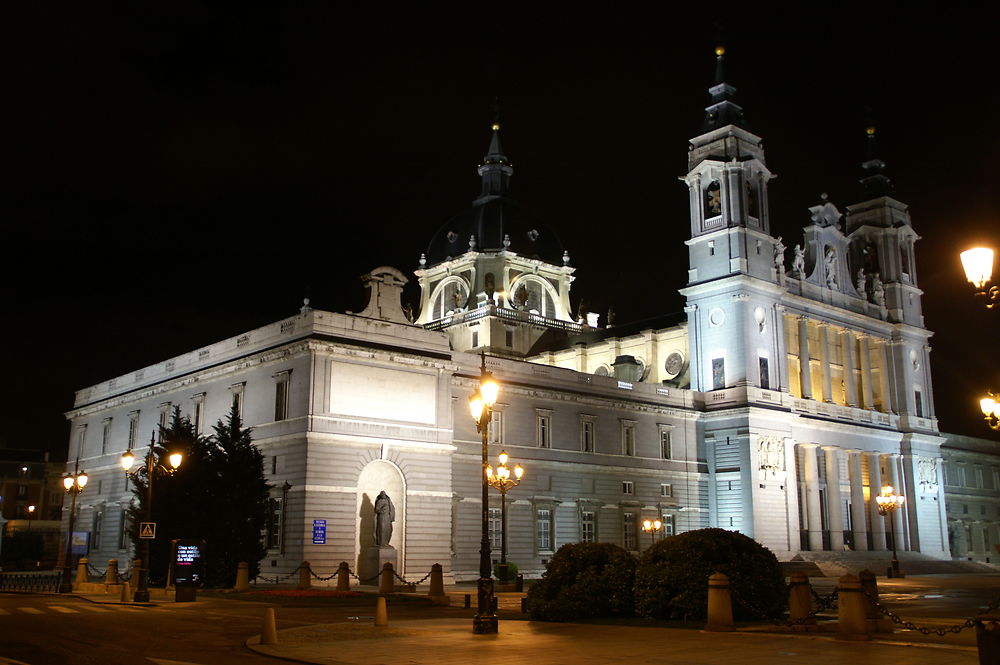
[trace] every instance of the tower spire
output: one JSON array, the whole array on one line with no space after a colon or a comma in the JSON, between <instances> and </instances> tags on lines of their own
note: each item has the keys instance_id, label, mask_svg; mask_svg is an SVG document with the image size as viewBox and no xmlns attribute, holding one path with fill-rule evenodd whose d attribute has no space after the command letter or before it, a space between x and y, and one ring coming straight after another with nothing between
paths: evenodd
<instances>
[{"instance_id":1,"label":"tower spire","mask_svg":"<svg viewBox=\"0 0 1000 665\"><path fill-rule=\"evenodd\" d=\"M500 140L499 105L495 101L494 110L494 120L491 126L492 132L491 140L487 152L478 168L478 172L482 179L482 188L479 200L494 197L507 195L510 190L509 178L513 174L513 169L503 151Z\"/></svg>"},{"instance_id":2,"label":"tower spire","mask_svg":"<svg viewBox=\"0 0 1000 665\"><path fill-rule=\"evenodd\" d=\"M876 126L870 122L866 128L866 159L862 164L863 176L859 181L863 188L865 195L872 198L891 195L893 189L892 182L884 173L886 163L877 157Z\"/></svg>"},{"instance_id":3,"label":"tower spire","mask_svg":"<svg viewBox=\"0 0 1000 665\"><path fill-rule=\"evenodd\" d=\"M704 124L704 131L710 131L731 124L745 128L745 121L742 107L732 101L737 89L733 86L725 82L724 63L725 48L718 45L715 49L716 59L716 68L715 81L709 92L712 102L705 108L706 114Z\"/></svg>"}]
</instances>

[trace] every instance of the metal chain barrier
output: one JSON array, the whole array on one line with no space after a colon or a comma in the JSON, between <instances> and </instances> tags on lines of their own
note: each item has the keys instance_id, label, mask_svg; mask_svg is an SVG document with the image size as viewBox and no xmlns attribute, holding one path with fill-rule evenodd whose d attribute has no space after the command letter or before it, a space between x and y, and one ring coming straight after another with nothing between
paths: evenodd
<instances>
[{"instance_id":1,"label":"metal chain barrier","mask_svg":"<svg viewBox=\"0 0 1000 665\"><path fill-rule=\"evenodd\" d=\"M415 582L411 582L406 580L395 572L395 570L393 570L394 577L405 585L414 586L418 585L429 579L432 573L428 572L424 577L419 580Z\"/></svg>"},{"instance_id":2,"label":"metal chain barrier","mask_svg":"<svg viewBox=\"0 0 1000 665\"><path fill-rule=\"evenodd\" d=\"M331 580L337 576L338 572L335 572L330 575L325 577L321 576L316 573L310 568L309 571L313 578L319 581L327 581Z\"/></svg>"},{"instance_id":3,"label":"metal chain barrier","mask_svg":"<svg viewBox=\"0 0 1000 665\"><path fill-rule=\"evenodd\" d=\"M89 563L89 560L87 564L88 572L92 575L101 578L106 576L107 569L103 570L103 571L99 569L95 566Z\"/></svg>"},{"instance_id":4,"label":"metal chain barrier","mask_svg":"<svg viewBox=\"0 0 1000 665\"><path fill-rule=\"evenodd\" d=\"M731 585L730 587L730 593L733 600L745 608L758 619L768 621L775 625L788 627L802 625L810 622L815 619L817 615L824 611L831 609L836 602L839 592L837 589L824 599L814 591L812 592L818 607L804 617L795 620L785 619L774 619L761 610L742 598Z\"/></svg>"},{"instance_id":5,"label":"metal chain barrier","mask_svg":"<svg viewBox=\"0 0 1000 665\"><path fill-rule=\"evenodd\" d=\"M381 571L377 573L373 576L366 579L362 579L349 568L348 567L348 572L350 576L357 580L361 584L367 584L376 580L378 580L381 574Z\"/></svg>"},{"instance_id":6,"label":"metal chain barrier","mask_svg":"<svg viewBox=\"0 0 1000 665\"><path fill-rule=\"evenodd\" d=\"M835 589L828 596L824 597L818 594L810 584L810 591L818 607L817 613L823 610L833 610L837 605L837 601L839 597L839 589Z\"/></svg>"},{"instance_id":7,"label":"metal chain barrier","mask_svg":"<svg viewBox=\"0 0 1000 665\"><path fill-rule=\"evenodd\" d=\"M934 627L918 626L904 619L883 605L875 598L865 591L865 597L878 611L895 623L906 629L916 631L925 635L935 634L939 636L944 636L949 633L957 634L968 628L975 627L980 620L971 617L960 624L941 627ZM1000 597L989 604L983 614L988 614L1000 608Z\"/></svg>"},{"instance_id":8,"label":"metal chain barrier","mask_svg":"<svg viewBox=\"0 0 1000 665\"><path fill-rule=\"evenodd\" d=\"M285 575L276 575L273 579L263 575L257 575L253 580L255 584L260 580L267 584L277 584L284 580L286 580L296 575L303 566L299 565L289 573Z\"/></svg>"}]
</instances>

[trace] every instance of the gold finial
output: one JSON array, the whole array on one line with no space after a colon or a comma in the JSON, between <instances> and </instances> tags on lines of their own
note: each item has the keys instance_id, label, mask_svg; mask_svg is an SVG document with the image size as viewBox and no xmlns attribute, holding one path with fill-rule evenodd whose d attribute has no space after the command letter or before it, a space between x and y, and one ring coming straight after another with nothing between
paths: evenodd
<instances>
[{"instance_id":1,"label":"gold finial","mask_svg":"<svg viewBox=\"0 0 1000 665\"><path fill-rule=\"evenodd\" d=\"M499 131L500 127L499 123L493 123L492 126L492 130L495 131Z\"/></svg>"},{"instance_id":2,"label":"gold finial","mask_svg":"<svg viewBox=\"0 0 1000 665\"><path fill-rule=\"evenodd\" d=\"M723 56L725 53L725 49L724 47L720 45L715 48L715 54L718 56Z\"/></svg>"},{"instance_id":3,"label":"gold finial","mask_svg":"<svg viewBox=\"0 0 1000 665\"><path fill-rule=\"evenodd\" d=\"M876 133L876 128L874 126L870 126L866 128L866 132L868 136L872 136Z\"/></svg>"}]
</instances>

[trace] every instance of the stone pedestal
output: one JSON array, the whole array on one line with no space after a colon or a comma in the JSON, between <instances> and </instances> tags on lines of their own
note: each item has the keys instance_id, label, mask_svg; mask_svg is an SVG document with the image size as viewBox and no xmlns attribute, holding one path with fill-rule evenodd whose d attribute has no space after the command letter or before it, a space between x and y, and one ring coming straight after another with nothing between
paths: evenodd
<instances>
[{"instance_id":1,"label":"stone pedestal","mask_svg":"<svg viewBox=\"0 0 1000 665\"><path fill-rule=\"evenodd\" d=\"M366 549L363 555L358 576L365 585L379 585L378 579L371 579L380 574L385 563L392 563L394 570L398 570L398 554L396 549L391 546L373 546Z\"/></svg>"}]
</instances>

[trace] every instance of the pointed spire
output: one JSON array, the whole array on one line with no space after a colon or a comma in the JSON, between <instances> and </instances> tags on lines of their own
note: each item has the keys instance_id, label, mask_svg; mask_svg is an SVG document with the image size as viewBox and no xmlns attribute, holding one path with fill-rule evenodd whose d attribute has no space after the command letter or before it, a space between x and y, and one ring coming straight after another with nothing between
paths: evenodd
<instances>
[{"instance_id":1,"label":"pointed spire","mask_svg":"<svg viewBox=\"0 0 1000 665\"><path fill-rule=\"evenodd\" d=\"M706 113L703 130L708 131L732 124L745 128L745 121L742 107L732 101L736 91L735 87L725 82L724 65L725 48L718 45L715 49L716 59L716 68L715 83L709 89L711 104L705 108Z\"/></svg>"},{"instance_id":2,"label":"pointed spire","mask_svg":"<svg viewBox=\"0 0 1000 665\"><path fill-rule=\"evenodd\" d=\"M483 163L478 168L478 172L482 179L482 188L480 199L497 196L503 196L509 193L509 179L514 171L502 149L499 134L500 127L499 122L495 121L492 125L492 135L487 154L483 159Z\"/></svg>"},{"instance_id":3,"label":"pointed spire","mask_svg":"<svg viewBox=\"0 0 1000 665\"><path fill-rule=\"evenodd\" d=\"M884 174L886 163L877 157L876 128L871 122L866 128L866 159L862 164L863 176L859 181L863 188L865 195L873 198L891 195L893 191L892 181Z\"/></svg>"}]
</instances>

